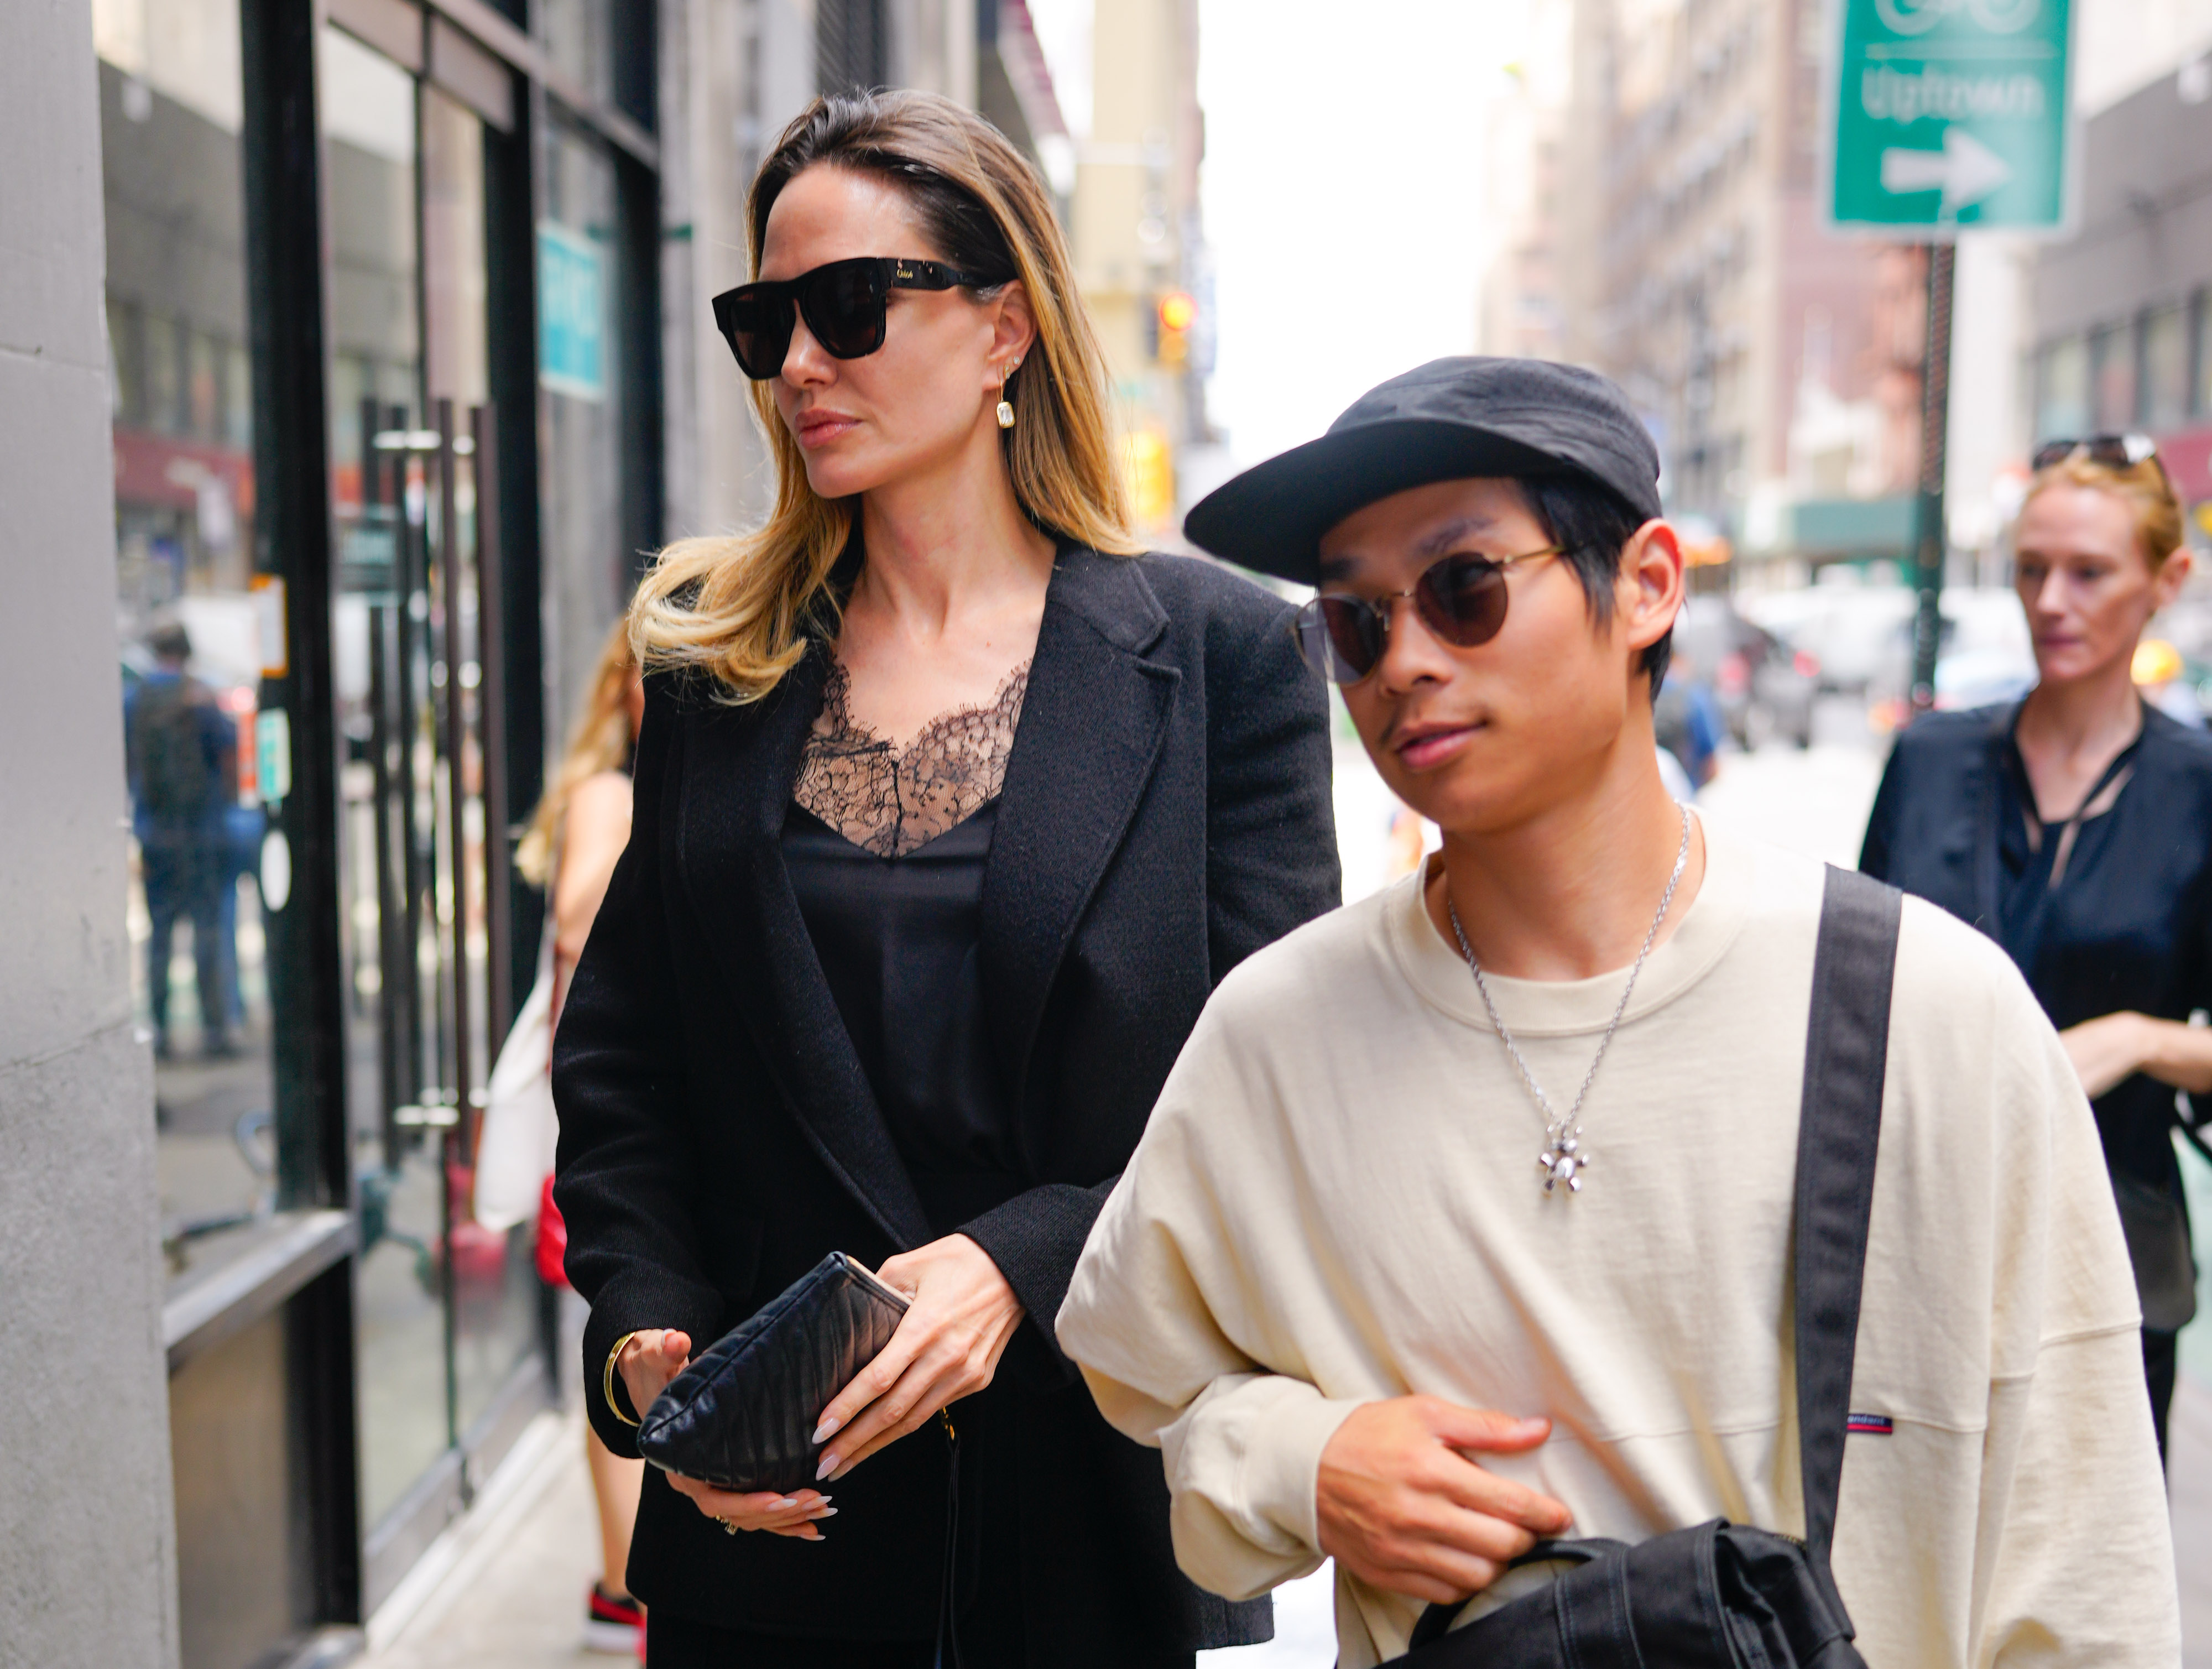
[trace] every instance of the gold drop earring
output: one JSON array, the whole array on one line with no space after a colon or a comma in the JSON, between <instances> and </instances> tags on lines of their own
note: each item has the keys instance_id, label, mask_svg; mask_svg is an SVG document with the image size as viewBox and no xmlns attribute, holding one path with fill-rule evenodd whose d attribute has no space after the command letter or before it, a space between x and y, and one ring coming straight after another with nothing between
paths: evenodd
<instances>
[{"instance_id":1,"label":"gold drop earring","mask_svg":"<svg viewBox=\"0 0 2212 1669\"><path fill-rule=\"evenodd\" d=\"M1002 430L1012 430L1016 425L1016 412L1006 396L1006 385L1012 373L1019 369L1020 362L1018 359L1009 366L1002 377L999 399L995 413L997 423Z\"/></svg>"}]
</instances>

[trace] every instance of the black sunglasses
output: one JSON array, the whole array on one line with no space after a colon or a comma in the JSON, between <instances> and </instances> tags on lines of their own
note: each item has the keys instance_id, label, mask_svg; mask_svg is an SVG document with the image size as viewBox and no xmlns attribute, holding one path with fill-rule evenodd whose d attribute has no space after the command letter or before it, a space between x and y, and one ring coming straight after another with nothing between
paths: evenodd
<instances>
[{"instance_id":1,"label":"black sunglasses","mask_svg":"<svg viewBox=\"0 0 2212 1669\"><path fill-rule=\"evenodd\" d=\"M2037 472L2078 456L2101 465L2118 470L2135 467L2147 461L2159 461L2156 444L2149 436L2139 434L2106 434L2087 437L2055 439L2040 444L2032 454L2032 469ZM2158 463L2163 475L2163 463Z\"/></svg>"},{"instance_id":2,"label":"black sunglasses","mask_svg":"<svg viewBox=\"0 0 2212 1669\"><path fill-rule=\"evenodd\" d=\"M794 308L826 352L841 361L863 357L880 349L885 340L889 293L895 288L940 291L958 287L985 289L1009 281L968 273L934 261L865 256L829 263L790 280L751 282L714 296L711 304L715 321L746 375L757 381L775 378L782 368L794 327Z\"/></svg>"},{"instance_id":3,"label":"black sunglasses","mask_svg":"<svg viewBox=\"0 0 2212 1669\"><path fill-rule=\"evenodd\" d=\"M1400 598L1410 598L1424 626L1443 642L1458 648L1474 648L1493 639L1504 626L1508 609L1507 568L1540 557L1567 554L1561 548L1549 547L1500 559L1465 554L1446 556L1424 571L1411 589L1371 600L1341 593L1322 592L1306 603L1295 616L1294 628L1301 656L1314 672L1339 685L1356 684L1370 675L1383 656L1394 605Z\"/></svg>"}]
</instances>

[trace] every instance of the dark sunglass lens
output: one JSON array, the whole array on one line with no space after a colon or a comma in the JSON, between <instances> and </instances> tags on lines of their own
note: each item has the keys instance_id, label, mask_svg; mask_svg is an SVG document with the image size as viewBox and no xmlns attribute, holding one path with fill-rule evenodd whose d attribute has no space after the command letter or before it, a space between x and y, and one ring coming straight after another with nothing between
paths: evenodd
<instances>
[{"instance_id":1,"label":"dark sunglass lens","mask_svg":"<svg viewBox=\"0 0 2212 1669\"><path fill-rule=\"evenodd\" d=\"M1462 649L1477 646L1495 636L1502 627L1506 615L1507 594L1504 570L1496 563L1479 557L1450 556L1425 570L1415 587L1415 602L1424 623L1444 640Z\"/></svg>"},{"instance_id":2,"label":"dark sunglass lens","mask_svg":"<svg viewBox=\"0 0 2212 1669\"><path fill-rule=\"evenodd\" d=\"M793 311L789 298L740 294L732 298L722 314L726 334L743 369L754 379L771 379L780 372L789 343Z\"/></svg>"},{"instance_id":3,"label":"dark sunglass lens","mask_svg":"<svg viewBox=\"0 0 2212 1669\"><path fill-rule=\"evenodd\" d=\"M830 355L842 359L862 357L882 346L886 306L873 260L863 259L833 264L811 275L804 300L808 325Z\"/></svg>"},{"instance_id":4,"label":"dark sunglass lens","mask_svg":"<svg viewBox=\"0 0 2212 1669\"><path fill-rule=\"evenodd\" d=\"M1355 684L1369 674L1380 658L1383 626L1380 615L1357 598L1323 596L1314 598L1300 610L1296 622L1300 652L1310 668L1330 682L1340 684Z\"/></svg>"},{"instance_id":5,"label":"dark sunglass lens","mask_svg":"<svg viewBox=\"0 0 2212 1669\"><path fill-rule=\"evenodd\" d=\"M2033 470L2039 471L2063 461L2070 454L2075 443L2069 440L2056 440L2045 443L2036 448L2032 455L2031 466Z\"/></svg>"}]
</instances>

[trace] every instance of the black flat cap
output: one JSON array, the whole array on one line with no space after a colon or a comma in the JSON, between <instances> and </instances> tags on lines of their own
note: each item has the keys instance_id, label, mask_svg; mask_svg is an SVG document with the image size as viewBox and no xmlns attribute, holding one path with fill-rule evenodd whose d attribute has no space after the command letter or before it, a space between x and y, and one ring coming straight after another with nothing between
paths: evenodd
<instances>
[{"instance_id":1,"label":"black flat cap","mask_svg":"<svg viewBox=\"0 0 2212 1669\"><path fill-rule=\"evenodd\" d=\"M1579 474L1613 491L1647 519L1661 516L1656 447L1620 388L1602 375L1578 367L1534 359L1462 356L1436 360L1377 385L1348 408L1322 438L1280 454L1232 478L1192 508L1185 522L1186 535L1199 547L1246 567L1310 585L1318 580L1318 543L1328 529L1364 506L1413 487L1457 478Z\"/></svg>"}]
</instances>

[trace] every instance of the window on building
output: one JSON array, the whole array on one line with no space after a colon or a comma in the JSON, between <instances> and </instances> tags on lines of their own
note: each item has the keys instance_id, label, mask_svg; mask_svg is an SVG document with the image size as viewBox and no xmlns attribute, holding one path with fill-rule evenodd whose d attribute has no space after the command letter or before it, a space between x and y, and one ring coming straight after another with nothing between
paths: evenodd
<instances>
[{"instance_id":1,"label":"window on building","mask_svg":"<svg viewBox=\"0 0 2212 1669\"><path fill-rule=\"evenodd\" d=\"M263 665L284 649L263 640L264 618L251 586L254 487L240 139L242 101L236 0L148 0L92 7L99 80L116 495L115 507L131 842L128 913L137 1016L154 1048L161 1243L179 1289L202 1279L258 1238L275 1211L279 1144L270 1055L270 967L264 931L265 816L255 746Z\"/></svg>"},{"instance_id":2,"label":"window on building","mask_svg":"<svg viewBox=\"0 0 2212 1669\"><path fill-rule=\"evenodd\" d=\"M2137 380L2132 330L2128 325L2113 325L2093 331L2090 339L2092 384L2092 419L2100 433L2132 428L2137 421Z\"/></svg>"},{"instance_id":3,"label":"window on building","mask_svg":"<svg viewBox=\"0 0 2212 1669\"><path fill-rule=\"evenodd\" d=\"M2189 416L2191 374L2191 310L2185 305L2178 304L2156 310L2146 315L2142 326L2141 420L2154 431L2163 431L2180 426Z\"/></svg>"},{"instance_id":4,"label":"window on building","mask_svg":"<svg viewBox=\"0 0 2212 1669\"><path fill-rule=\"evenodd\" d=\"M883 86L889 78L889 58L884 0L817 0L816 16L817 85L825 94ZM994 6L994 0L983 0L984 4Z\"/></svg>"},{"instance_id":5,"label":"window on building","mask_svg":"<svg viewBox=\"0 0 2212 1669\"><path fill-rule=\"evenodd\" d=\"M2035 432L2039 438L2079 436L2091 428L2089 340L2076 334L2047 344L2039 352L2036 377Z\"/></svg>"},{"instance_id":6,"label":"window on building","mask_svg":"<svg viewBox=\"0 0 2212 1669\"><path fill-rule=\"evenodd\" d=\"M2199 417L2212 414L2212 292L2200 290L2192 300L2190 309L2191 322L2192 398L2190 415Z\"/></svg>"}]
</instances>

